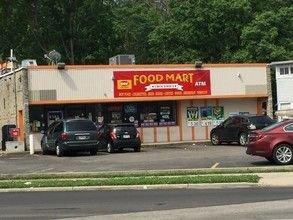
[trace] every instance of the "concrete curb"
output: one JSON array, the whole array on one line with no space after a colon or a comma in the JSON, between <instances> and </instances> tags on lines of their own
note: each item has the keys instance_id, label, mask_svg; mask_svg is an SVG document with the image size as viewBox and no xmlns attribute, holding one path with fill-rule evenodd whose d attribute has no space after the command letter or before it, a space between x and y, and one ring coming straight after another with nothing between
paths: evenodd
<instances>
[{"instance_id":1,"label":"concrete curb","mask_svg":"<svg viewBox=\"0 0 293 220\"><path fill-rule=\"evenodd\" d=\"M71 187L52 187L30 188L22 188L4 189L0 189L0 193L11 192L43 192L74 191L89 191L98 190L105 191L128 190L153 190L160 189L164 190L171 189L215 189L238 188L244 188L257 187L260 185L257 183L216 183L212 184L181 184L159 185L142 185L120 186L105 186Z\"/></svg>"}]
</instances>

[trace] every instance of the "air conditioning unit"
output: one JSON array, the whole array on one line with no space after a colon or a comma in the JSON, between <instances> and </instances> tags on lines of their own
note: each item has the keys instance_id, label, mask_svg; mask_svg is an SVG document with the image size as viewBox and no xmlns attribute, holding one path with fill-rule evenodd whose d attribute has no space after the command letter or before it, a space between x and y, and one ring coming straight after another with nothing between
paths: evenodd
<instances>
[{"instance_id":1,"label":"air conditioning unit","mask_svg":"<svg viewBox=\"0 0 293 220\"><path fill-rule=\"evenodd\" d=\"M25 67L33 66L37 66L37 64L36 60L32 59L25 59L27 60L22 60L21 65L21 66L27 68Z\"/></svg>"},{"instance_id":2,"label":"air conditioning unit","mask_svg":"<svg viewBox=\"0 0 293 220\"><path fill-rule=\"evenodd\" d=\"M116 65L131 64L135 64L135 55L116 55L116 56L109 58L109 65Z\"/></svg>"}]
</instances>

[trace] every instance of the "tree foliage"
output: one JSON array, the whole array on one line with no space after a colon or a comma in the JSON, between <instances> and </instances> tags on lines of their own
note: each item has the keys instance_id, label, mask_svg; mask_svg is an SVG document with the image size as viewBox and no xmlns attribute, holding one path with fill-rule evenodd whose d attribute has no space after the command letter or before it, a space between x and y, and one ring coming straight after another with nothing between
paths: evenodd
<instances>
[{"instance_id":1,"label":"tree foliage","mask_svg":"<svg viewBox=\"0 0 293 220\"><path fill-rule=\"evenodd\" d=\"M14 49L18 59L36 58L39 63L46 63L43 55L54 49L60 52L64 62L74 64L98 64L107 63L109 57L118 54L135 54L137 63L191 63L198 59L207 62L267 62L279 60L293 59L293 11L292 0L198 0L59 0L0 0L0 60L8 56L10 47Z\"/></svg>"}]
</instances>

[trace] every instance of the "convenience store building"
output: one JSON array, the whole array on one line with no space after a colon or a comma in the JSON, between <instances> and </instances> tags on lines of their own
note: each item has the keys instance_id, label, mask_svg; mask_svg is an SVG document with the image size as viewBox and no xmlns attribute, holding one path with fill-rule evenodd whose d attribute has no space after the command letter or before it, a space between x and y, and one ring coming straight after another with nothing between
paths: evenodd
<instances>
[{"instance_id":1,"label":"convenience store building","mask_svg":"<svg viewBox=\"0 0 293 220\"><path fill-rule=\"evenodd\" d=\"M55 66L38 66L19 69L0 79L2 101L6 103L5 109L2 105L0 124L15 123L20 129L20 135L19 140L28 142L28 135L32 134L38 150L42 133L52 121L64 118L88 118L100 125L104 123L135 123L139 130L144 144L172 143L208 140L210 130L220 123L230 115L239 114L266 114L271 115L271 108L270 89L269 69L266 64L206 64L199 68L190 64L180 65L106 65L66 66L60 69ZM15 86L16 90L11 87L10 96L3 89L10 83ZM17 91L16 95L12 95L13 91ZM7 103L11 104L10 109Z\"/></svg>"}]
</instances>

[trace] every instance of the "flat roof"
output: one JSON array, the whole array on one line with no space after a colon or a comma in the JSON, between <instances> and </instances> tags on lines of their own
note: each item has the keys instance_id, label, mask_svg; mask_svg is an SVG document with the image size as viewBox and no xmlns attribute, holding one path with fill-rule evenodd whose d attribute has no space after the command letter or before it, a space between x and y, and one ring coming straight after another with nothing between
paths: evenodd
<instances>
[{"instance_id":1,"label":"flat roof","mask_svg":"<svg viewBox=\"0 0 293 220\"><path fill-rule=\"evenodd\" d=\"M290 60L286 61L278 61L270 63L269 66L276 66L280 65L293 64L293 60Z\"/></svg>"},{"instance_id":2,"label":"flat roof","mask_svg":"<svg viewBox=\"0 0 293 220\"><path fill-rule=\"evenodd\" d=\"M90 69L97 68L122 69L127 69L148 68L190 68L194 69L195 68L195 64L142 64L144 65L138 64L135 64L131 65L66 65L66 68L71 69L83 69L81 68ZM223 67L265 67L269 64L265 63L219 63L215 64L203 63L202 68ZM46 65L41 65L39 66L29 66L28 69L56 69L57 67L58 66Z\"/></svg>"}]
</instances>

